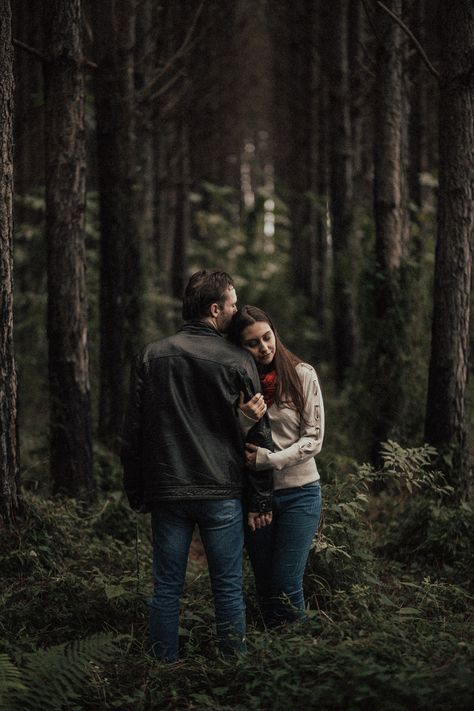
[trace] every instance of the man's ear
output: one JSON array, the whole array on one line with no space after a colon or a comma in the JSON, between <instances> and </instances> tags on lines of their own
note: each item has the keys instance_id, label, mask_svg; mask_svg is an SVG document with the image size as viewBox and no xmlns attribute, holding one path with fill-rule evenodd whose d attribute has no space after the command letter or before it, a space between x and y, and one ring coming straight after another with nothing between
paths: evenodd
<instances>
[{"instance_id":1,"label":"man's ear","mask_svg":"<svg viewBox=\"0 0 474 711\"><path fill-rule=\"evenodd\" d=\"M219 305L216 303L212 303L210 306L210 315L214 318L216 318L218 315L220 311Z\"/></svg>"}]
</instances>

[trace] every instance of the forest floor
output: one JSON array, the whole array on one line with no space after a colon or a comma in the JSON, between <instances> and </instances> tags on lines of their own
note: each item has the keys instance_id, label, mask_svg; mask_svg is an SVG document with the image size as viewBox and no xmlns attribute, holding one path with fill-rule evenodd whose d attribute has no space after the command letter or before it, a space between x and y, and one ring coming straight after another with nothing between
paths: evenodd
<instances>
[{"instance_id":1,"label":"forest floor","mask_svg":"<svg viewBox=\"0 0 474 711\"><path fill-rule=\"evenodd\" d=\"M216 651L211 590L202 547L197 537L192 544L181 616L182 662L170 666L151 659L147 653L147 599L151 592L151 543L148 517L133 515L121 494L110 486L92 510L84 510L77 502L48 499L39 493L26 492L24 517L12 531L2 531L0 550L2 572L0 667L0 709L46 711L50 709L117 709L138 711L150 709L285 710L291 705L323 710L398 711L409 709L455 711L471 709L474 692L474 607L472 565L474 517L469 504L449 508L425 491L420 494L389 490L373 495L367 488L371 473L361 466L332 484L329 466L324 526L311 553L305 581L308 616L304 623L275 631L262 630L255 602L252 576L246 561L245 572L248 618L248 654L230 662L221 659Z\"/></svg>"}]
</instances>

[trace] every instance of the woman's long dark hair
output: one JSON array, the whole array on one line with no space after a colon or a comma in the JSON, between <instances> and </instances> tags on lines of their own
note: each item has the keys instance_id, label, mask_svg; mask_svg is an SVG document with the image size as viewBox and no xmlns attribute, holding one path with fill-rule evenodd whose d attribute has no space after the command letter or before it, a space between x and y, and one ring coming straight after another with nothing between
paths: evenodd
<instances>
[{"instance_id":1,"label":"woman's long dark hair","mask_svg":"<svg viewBox=\"0 0 474 711\"><path fill-rule=\"evenodd\" d=\"M303 361L284 346L278 335L273 323L269 316L262 310L255 306L245 305L236 312L232 319L228 333L229 340L237 345L242 346L242 335L245 328L257 322L263 322L269 325L274 334L276 343L276 350L272 365L276 371L277 383L275 402L279 406L284 405L292 407L297 410L301 417L304 418L304 398L300 379L296 371L296 365Z\"/></svg>"}]
</instances>

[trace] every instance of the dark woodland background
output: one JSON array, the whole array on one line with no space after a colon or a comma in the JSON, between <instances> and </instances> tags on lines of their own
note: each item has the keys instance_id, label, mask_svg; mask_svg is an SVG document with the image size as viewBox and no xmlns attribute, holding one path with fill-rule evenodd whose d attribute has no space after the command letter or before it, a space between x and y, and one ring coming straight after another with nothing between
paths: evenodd
<instances>
[{"instance_id":1,"label":"dark woodland background","mask_svg":"<svg viewBox=\"0 0 474 711\"><path fill-rule=\"evenodd\" d=\"M469 324L474 223L474 4L465 0L0 0L1 201L0 206L0 515L2 578L0 633L0 707L26 709L283 709L293 702L320 709L468 709L474 692L472 447L474 423L469 377L473 338ZM168 335L179 325L182 289L193 270L221 267L235 278L239 304L254 303L269 311L286 345L318 368L325 398L328 430L320 464L325 498L324 516L310 559L307 577L308 622L302 628L271 632L262 631L254 601L251 575L247 574L250 654L232 664L219 660L213 646L211 596L199 541L193 546L183 607L183 641L189 651L179 672L152 662L146 655L146 597L150 591L150 536L147 519L129 512L122 493L118 452L131 358L145 342Z\"/></svg>"}]
</instances>

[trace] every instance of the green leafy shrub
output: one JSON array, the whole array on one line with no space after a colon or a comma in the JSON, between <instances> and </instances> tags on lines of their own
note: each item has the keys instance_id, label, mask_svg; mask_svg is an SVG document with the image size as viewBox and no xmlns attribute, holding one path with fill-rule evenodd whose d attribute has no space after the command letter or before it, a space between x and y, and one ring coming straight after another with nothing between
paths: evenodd
<instances>
[{"instance_id":1,"label":"green leafy shrub","mask_svg":"<svg viewBox=\"0 0 474 711\"><path fill-rule=\"evenodd\" d=\"M387 484L387 490L379 498L382 524L379 528L378 551L393 559L432 568L439 574L443 570L468 584L472 574L472 551L474 547L474 509L468 501L457 503L452 496L452 487L446 483L443 473L434 468L437 454L435 449L427 446L403 450L397 443L389 442L382 447L384 461L382 473Z\"/></svg>"}]
</instances>

